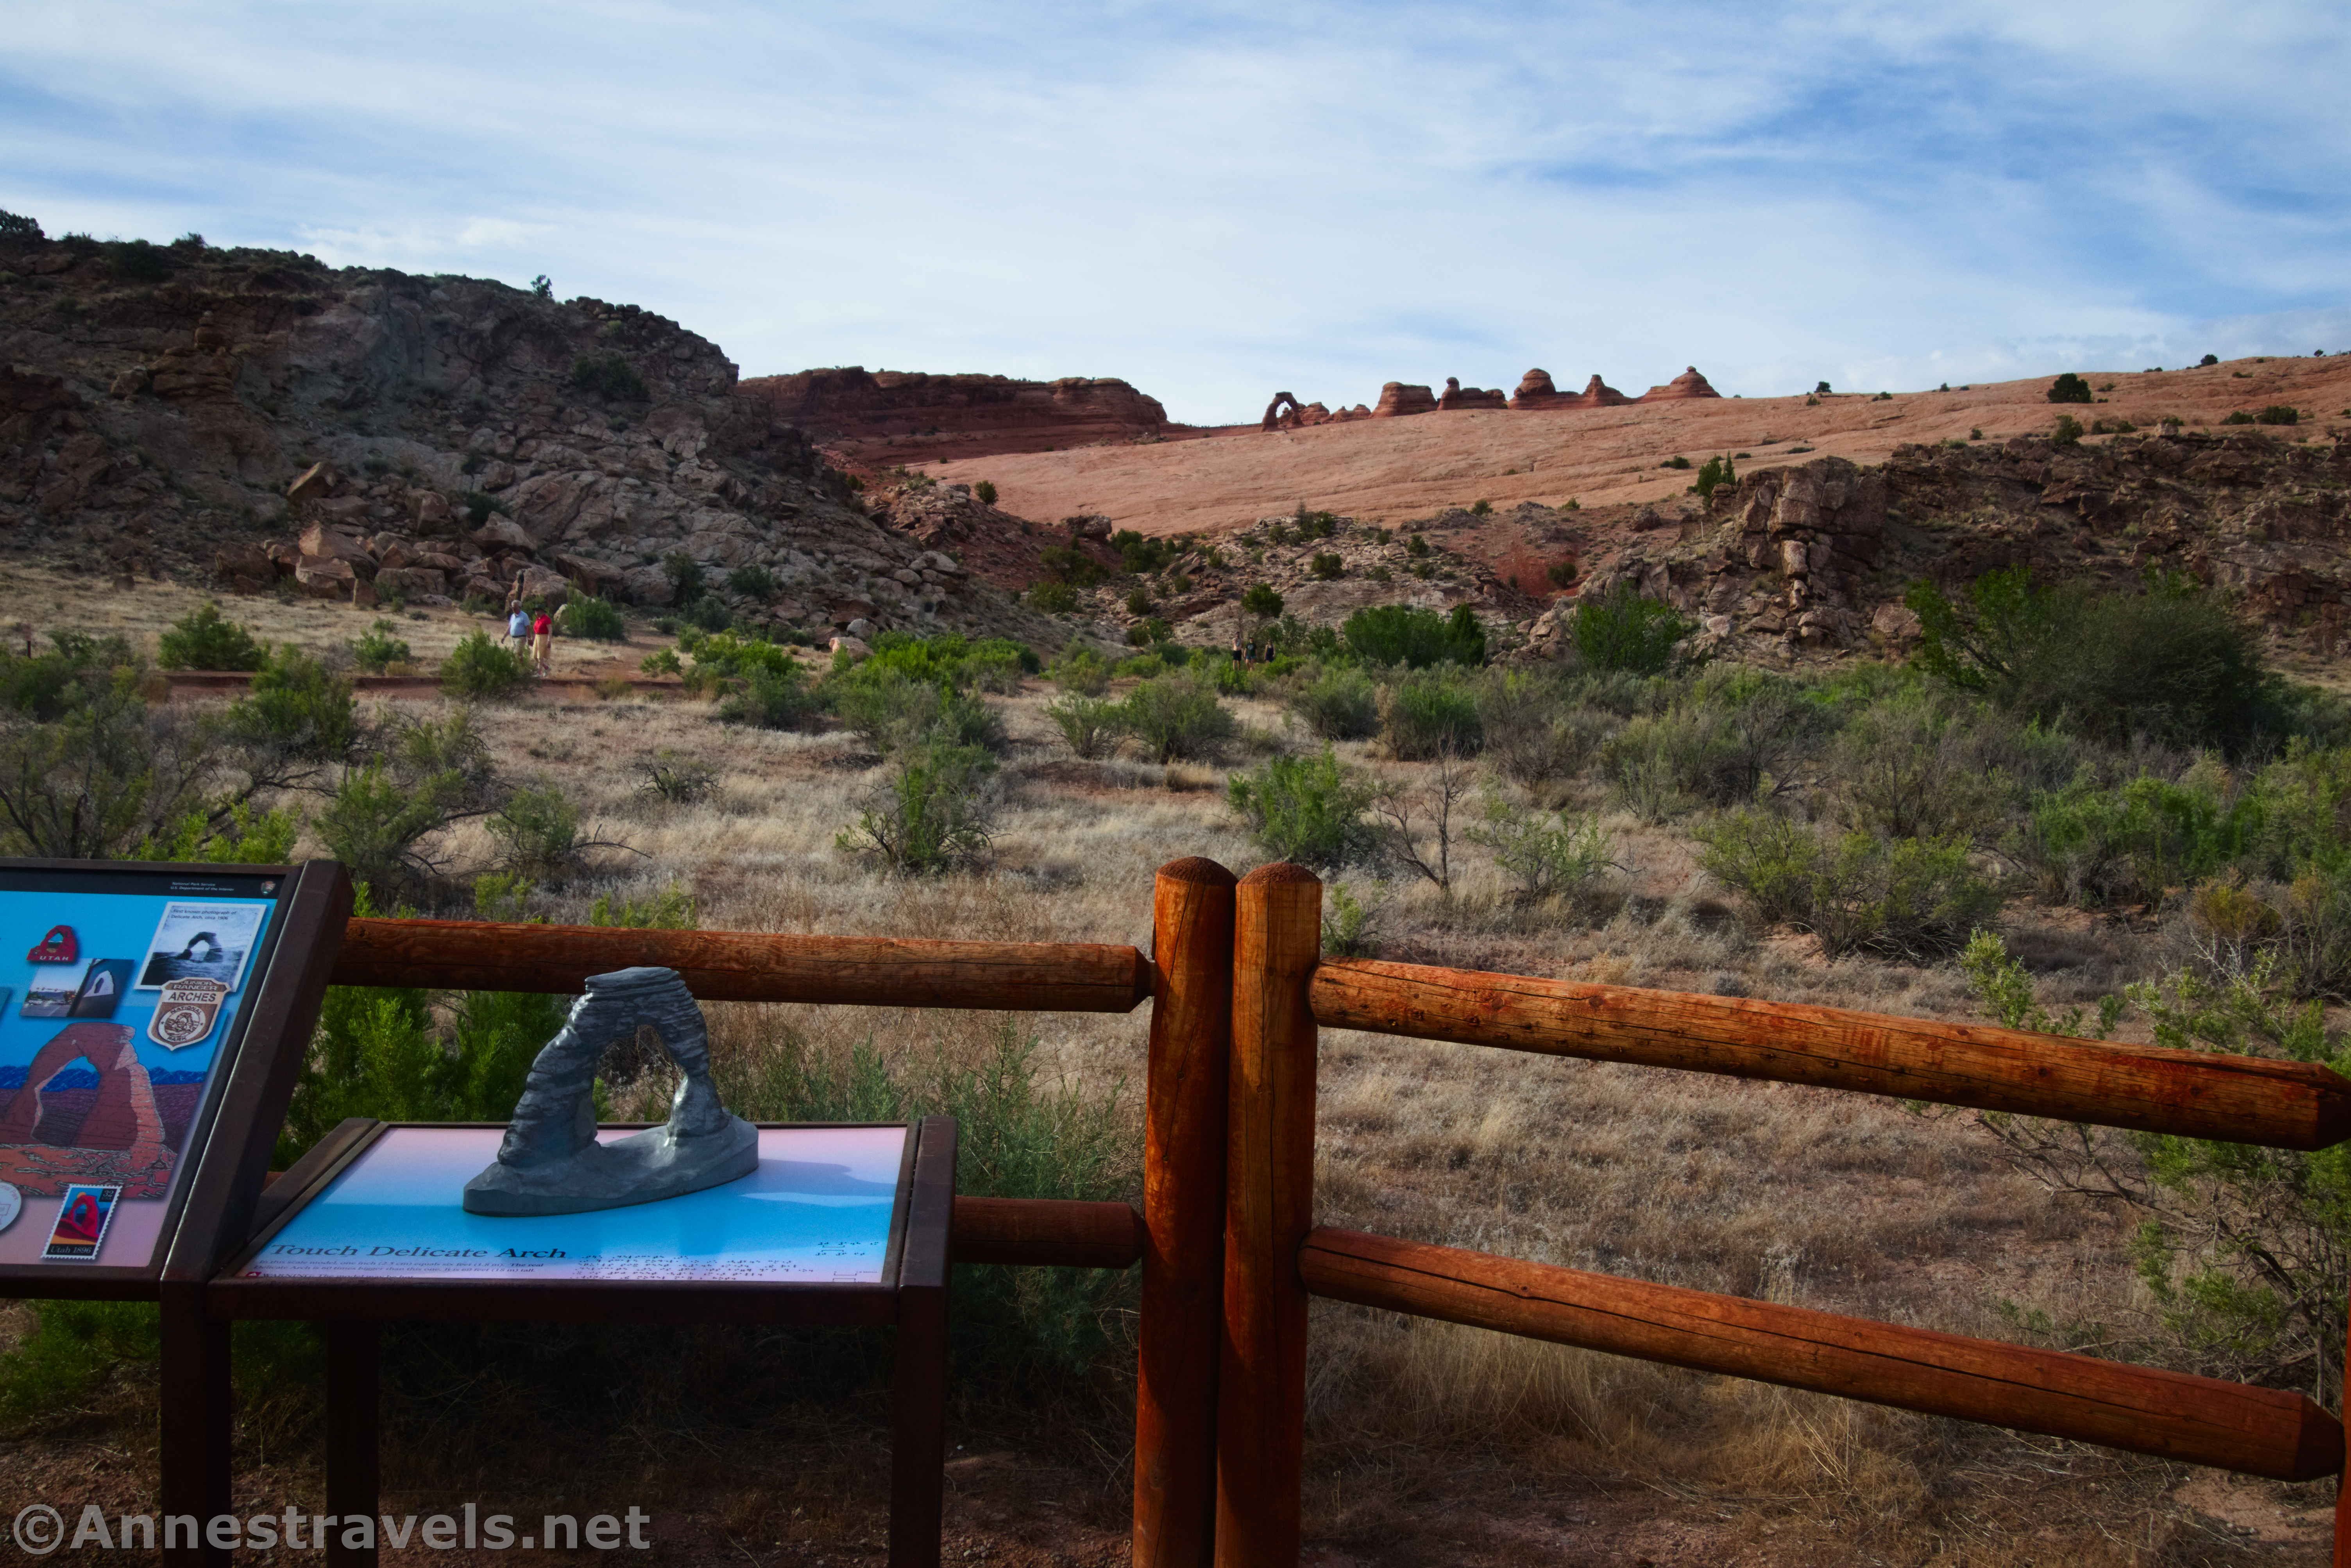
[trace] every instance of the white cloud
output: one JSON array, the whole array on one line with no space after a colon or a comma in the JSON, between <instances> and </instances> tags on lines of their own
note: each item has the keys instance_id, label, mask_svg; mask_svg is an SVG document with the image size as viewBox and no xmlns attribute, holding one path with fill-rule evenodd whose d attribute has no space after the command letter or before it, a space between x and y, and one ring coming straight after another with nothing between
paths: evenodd
<instances>
[{"instance_id":1,"label":"white cloud","mask_svg":"<svg viewBox=\"0 0 2351 1568\"><path fill-rule=\"evenodd\" d=\"M57 1L0 14L0 203L62 228L292 246L335 261L487 274L645 304L715 339L751 374L822 363L1128 377L1195 420L1250 415L1276 384L1329 401L1368 401L1387 378L1510 385L1529 364L1639 390L1696 361L1727 392L1955 382L2090 362L2173 362L2237 331L2246 351L2307 351L2305 314L2344 305L2346 25L2301 6L1858 3L1803 8L1379 5L1036 5L680 4L311 5L276 0L175 7Z\"/></svg>"}]
</instances>

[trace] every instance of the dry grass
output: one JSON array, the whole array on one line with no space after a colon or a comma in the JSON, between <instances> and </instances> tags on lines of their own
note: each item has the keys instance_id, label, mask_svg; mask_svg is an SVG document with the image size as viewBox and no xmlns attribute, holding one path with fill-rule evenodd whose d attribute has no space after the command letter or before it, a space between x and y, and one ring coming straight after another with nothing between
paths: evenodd
<instances>
[{"instance_id":1,"label":"dry grass","mask_svg":"<svg viewBox=\"0 0 2351 1568\"><path fill-rule=\"evenodd\" d=\"M2202 1521L2232 1507L2306 1521L2314 1490L2250 1487L2180 1502L2185 1470L1324 1302L1316 1309L1312 1392L1312 1527L1360 1561L1515 1560L1620 1524L1628 1561L2014 1563L2022 1539L2047 1563L2317 1562L2290 1544L2252 1558ZM2001 1301L2073 1322L2137 1312L2116 1215L2050 1197L2006 1166L1966 1117L1928 1118L1859 1096L1332 1031L1322 1040L1317 1182L1325 1222L1959 1332L2002 1335ZM984 875L887 880L834 842L879 774L853 738L722 729L704 705L670 700L527 701L478 713L503 770L561 786L604 836L627 842L579 883L542 894L549 916L576 920L599 892L642 897L674 883L695 896L705 925L772 931L1148 943L1151 875L1166 860L1199 853L1242 870L1260 858L1232 820L1214 769L1070 758L1039 712L1047 694L1034 689L1005 703L1009 734L994 866ZM1700 883L1684 837L1610 818L1625 871L1590 915L1519 911L1475 850L1452 900L1425 886L1395 890L1380 911L1384 952L1447 963L1950 1017L1968 1016L1967 989L1952 969L1817 960L1801 945L1749 936ZM780 1021L828 1051L870 1038L890 1049L976 1050L996 1020L877 1009L714 1008L718 1049L751 1051ZM1050 1072L1140 1091L1147 1018L1036 1015ZM2127 939L2091 922L2034 917L2017 938L2072 961L2077 988L2100 989L2136 961ZM73 625L150 634L183 608L164 587L117 606L86 585L54 601ZM708 799L674 806L645 792L640 765L668 750L704 758L719 775ZM268 632L315 645L357 634L365 614L295 605ZM453 871L490 862L495 844L473 824L441 846ZM781 1498L729 1471L727 1511L764 1520ZM1661 1519L1708 1546L1695 1557L1640 1544ZM1477 1513L1479 1547L1449 1552L1442 1521ZM424 648L466 624L443 612L409 634ZM791 1506L839 1511L831 1481L804 1488ZM1249 702L1242 717L1262 736L1282 733L1279 711ZM9 587L64 596L65 586L8 568ZM1115 1512L1115 1460L1105 1463L1096 1504ZM1509 1534L1556 1516L1557 1540Z\"/></svg>"}]
</instances>

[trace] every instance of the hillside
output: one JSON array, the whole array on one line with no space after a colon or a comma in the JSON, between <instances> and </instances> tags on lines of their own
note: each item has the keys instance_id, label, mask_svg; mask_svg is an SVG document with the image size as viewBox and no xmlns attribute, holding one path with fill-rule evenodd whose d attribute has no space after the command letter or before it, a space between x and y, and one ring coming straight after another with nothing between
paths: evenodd
<instances>
[{"instance_id":1,"label":"hillside","mask_svg":"<svg viewBox=\"0 0 2351 1568\"><path fill-rule=\"evenodd\" d=\"M127 582L162 574L368 603L381 595L423 604L499 601L517 575L540 592L572 584L650 609L672 601L668 557L690 558L739 620L816 636L859 617L909 627L1043 628L947 557L872 520L801 433L737 387L737 368L709 341L638 307L540 296L493 282L327 266L289 253L75 240L0 241L0 548Z\"/></svg>"}]
</instances>

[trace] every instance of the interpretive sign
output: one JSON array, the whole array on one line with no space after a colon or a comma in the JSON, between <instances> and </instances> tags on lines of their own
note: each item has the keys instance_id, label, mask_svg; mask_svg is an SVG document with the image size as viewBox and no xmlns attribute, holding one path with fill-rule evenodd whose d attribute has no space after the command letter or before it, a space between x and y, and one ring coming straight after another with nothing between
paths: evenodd
<instances>
[{"instance_id":1,"label":"interpretive sign","mask_svg":"<svg viewBox=\"0 0 2351 1568\"><path fill-rule=\"evenodd\" d=\"M535 1281L876 1285L893 1281L894 1221L912 1150L904 1125L768 1127L758 1130L758 1163L750 1174L722 1185L656 1201L570 1214L510 1217L469 1213L462 1204L466 1182L496 1156L504 1132L496 1127L387 1126L314 1197L296 1208L234 1272L236 1279L458 1281L502 1283ZM606 1143L632 1135L628 1129L603 1129Z\"/></svg>"},{"instance_id":2,"label":"interpretive sign","mask_svg":"<svg viewBox=\"0 0 2351 1568\"><path fill-rule=\"evenodd\" d=\"M0 1276L25 1289L28 1276L125 1280L161 1270L222 1107L259 995L282 945L295 868L0 862Z\"/></svg>"}]
</instances>

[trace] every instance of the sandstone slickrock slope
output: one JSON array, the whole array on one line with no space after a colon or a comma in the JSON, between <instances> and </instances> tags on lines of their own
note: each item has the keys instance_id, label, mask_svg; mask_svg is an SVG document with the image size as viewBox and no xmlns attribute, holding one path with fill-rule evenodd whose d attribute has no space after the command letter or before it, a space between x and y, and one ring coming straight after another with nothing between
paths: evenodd
<instances>
[{"instance_id":1,"label":"sandstone slickrock slope","mask_svg":"<svg viewBox=\"0 0 2351 1568\"><path fill-rule=\"evenodd\" d=\"M935 550L875 521L770 398L741 392L735 366L710 342L651 312L587 298L560 302L493 282L329 267L283 252L37 241L0 244L0 546L117 573L216 574L236 587L261 588L287 579L319 595L498 596L517 574L542 589L569 581L645 606L669 600L664 557L682 552L720 581L730 568L764 567L780 591L739 607L756 620L822 632L855 605L882 625L1019 625L1030 618Z\"/></svg>"}]
</instances>

